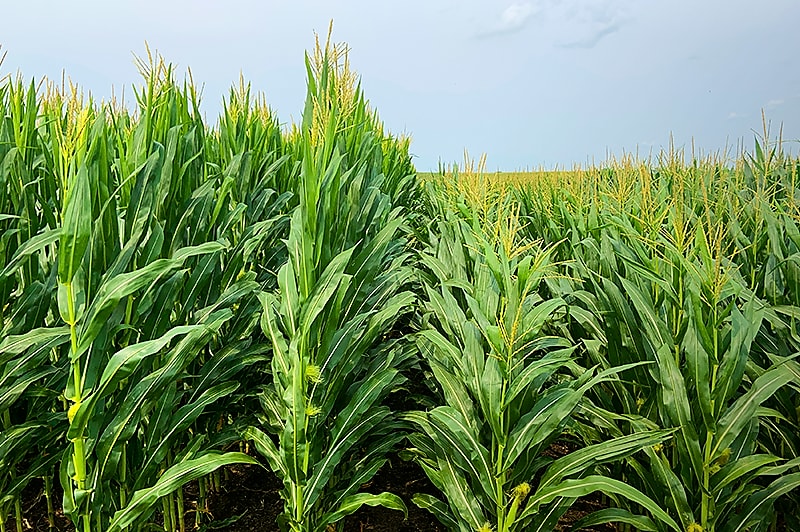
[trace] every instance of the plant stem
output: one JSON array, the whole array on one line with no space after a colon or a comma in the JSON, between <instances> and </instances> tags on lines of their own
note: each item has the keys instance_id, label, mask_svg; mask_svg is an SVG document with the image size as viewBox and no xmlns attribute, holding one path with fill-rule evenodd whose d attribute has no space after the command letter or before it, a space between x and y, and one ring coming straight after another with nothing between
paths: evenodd
<instances>
[{"instance_id":1,"label":"plant stem","mask_svg":"<svg viewBox=\"0 0 800 532\"><path fill-rule=\"evenodd\" d=\"M126 465L127 461L127 443L123 443L122 448L120 462L120 491L119 495L120 501L120 508L124 508L127 503L127 469Z\"/></svg>"},{"instance_id":2,"label":"plant stem","mask_svg":"<svg viewBox=\"0 0 800 532\"><path fill-rule=\"evenodd\" d=\"M203 513L205 509L206 498L206 494L205 479L201 477L198 480L198 499L196 509L196 527L200 527L198 525L204 521L203 517Z\"/></svg>"},{"instance_id":3,"label":"plant stem","mask_svg":"<svg viewBox=\"0 0 800 532\"><path fill-rule=\"evenodd\" d=\"M44 477L45 487L45 493L47 505L48 517L48 524L50 529L55 529L55 514L53 502L52 498L53 482L52 478L49 474Z\"/></svg>"},{"instance_id":4,"label":"plant stem","mask_svg":"<svg viewBox=\"0 0 800 532\"><path fill-rule=\"evenodd\" d=\"M23 522L21 504L19 498L16 498L14 503L15 513L15 521L17 532L23 532Z\"/></svg>"},{"instance_id":5,"label":"plant stem","mask_svg":"<svg viewBox=\"0 0 800 532\"><path fill-rule=\"evenodd\" d=\"M710 467L711 451L713 444L713 435L711 432L707 432L705 447L705 458L703 466L703 487L701 495L701 521L700 523L704 530L707 530L707 526L709 514L709 509L710 497L709 493L710 477Z\"/></svg>"},{"instance_id":6,"label":"plant stem","mask_svg":"<svg viewBox=\"0 0 800 532\"><path fill-rule=\"evenodd\" d=\"M185 510L183 489L184 488L180 487L177 493L177 507L179 528L180 532L185 532L186 528L185 521Z\"/></svg>"},{"instance_id":7,"label":"plant stem","mask_svg":"<svg viewBox=\"0 0 800 532\"><path fill-rule=\"evenodd\" d=\"M495 457L496 491L496 499L495 503L497 512L497 528L498 532L507 532L505 517L504 495L505 475L503 460L504 445L498 442L497 447L497 453Z\"/></svg>"},{"instance_id":8,"label":"plant stem","mask_svg":"<svg viewBox=\"0 0 800 532\"><path fill-rule=\"evenodd\" d=\"M302 523L303 513L304 509L303 500L303 486L298 483L295 487L295 499L294 503L295 511L295 519L297 523Z\"/></svg>"},{"instance_id":9,"label":"plant stem","mask_svg":"<svg viewBox=\"0 0 800 532\"><path fill-rule=\"evenodd\" d=\"M4 429L10 428L11 424L10 414L8 408L2 412L2 425ZM6 530L5 523L6 515L5 511L0 511L0 532L5 532ZM13 482L14 476L14 467L12 466L9 472L9 476ZM17 517L17 527L19 527L19 517Z\"/></svg>"},{"instance_id":10,"label":"plant stem","mask_svg":"<svg viewBox=\"0 0 800 532\"><path fill-rule=\"evenodd\" d=\"M713 527L709 528L709 517L713 510L710 506L713 504L712 497L710 493L710 473L714 436L713 432L707 432L704 452L703 475L703 487L701 495L701 520L700 524L704 530L713 530ZM713 338L714 362L710 386L710 390L712 394L714 393L718 369L719 353L718 311L718 307L715 301L713 313ZM711 405L712 412L716 409L713 399Z\"/></svg>"},{"instance_id":11,"label":"plant stem","mask_svg":"<svg viewBox=\"0 0 800 532\"><path fill-rule=\"evenodd\" d=\"M72 400L73 404L70 409L80 404L82 399L82 382L80 362L77 356L78 348L74 293L72 283L68 281L65 285L67 296L68 314L70 330L74 394ZM73 463L75 471L74 480L78 490L84 491L86 487L86 471L84 437L78 437L73 442ZM83 525L83 532L91 532L90 516L88 511L81 513Z\"/></svg>"},{"instance_id":12,"label":"plant stem","mask_svg":"<svg viewBox=\"0 0 800 532\"><path fill-rule=\"evenodd\" d=\"M161 497L162 504L163 530L166 532L170 532L170 506L168 501L168 497Z\"/></svg>"}]
</instances>

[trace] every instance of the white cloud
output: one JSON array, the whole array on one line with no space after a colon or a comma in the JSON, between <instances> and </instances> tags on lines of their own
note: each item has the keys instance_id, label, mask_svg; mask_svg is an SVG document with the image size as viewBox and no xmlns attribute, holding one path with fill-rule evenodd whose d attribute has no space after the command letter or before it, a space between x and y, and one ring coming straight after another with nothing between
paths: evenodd
<instances>
[{"instance_id":1,"label":"white cloud","mask_svg":"<svg viewBox=\"0 0 800 532\"><path fill-rule=\"evenodd\" d=\"M501 15L501 22L498 29L508 31L515 30L523 27L534 12L533 5L529 2L524 2L520 3L515 3L506 8Z\"/></svg>"},{"instance_id":2,"label":"white cloud","mask_svg":"<svg viewBox=\"0 0 800 532\"><path fill-rule=\"evenodd\" d=\"M741 118L743 118L745 115L732 111L728 114L727 118L730 120Z\"/></svg>"},{"instance_id":3,"label":"white cloud","mask_svg":"<svg viewBox=\"0 0 800 532\"><path fill-rule=\"evenodd\" d=\"M516 32L522 29L534 15L538 13L540 9L534 6L532 2L527 1L525 2L515 2L508 6L500 15L500 20L486 31L482 32L479 36L484 37Z\"/></svg>"},{"instance_id":4,"label":"white cloud","mask_svg":"<svg viewBox=\"0 0 800 532\"><path fill-rule=\"evenodd\" d=\"M768 101L766 105L766 109L771 109L775 108L784 104L786 102L782 99L773 99Z\"/></svg>"}]
</instances>

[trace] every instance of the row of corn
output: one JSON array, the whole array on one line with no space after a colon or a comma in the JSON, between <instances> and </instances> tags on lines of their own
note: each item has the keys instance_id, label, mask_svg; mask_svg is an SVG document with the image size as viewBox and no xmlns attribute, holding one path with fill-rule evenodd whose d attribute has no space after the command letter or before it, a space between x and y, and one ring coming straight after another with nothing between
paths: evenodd
<instances>
[{"instance_id":1,"label":"row of corn","mask_svg":"<svg viewBox=\"0 0 800 532\"><path fill-rule=\"evenodd\" d=\"M209 524L208 499L225 484L229 465L268 467L282 482L283 511L274 527L293 531L341 531L345 517L366 504L406 512L408 503L425 509L449 531L553 530L577 499L600 492L603 507L573 524L577 528L609 523L638 530L733 531L799 528L800 415L797 319L800 315L800 235L795 195L800 163L766 141L731 163L710 158L685 161L675 152L644 165L634 161L583 171L526 174L507 179L469 167L418 180L411 165L408 140L389 135L364 97L343 46L326 42L307 57L308 91L301 123L283 129L263 99L242 82L231 91L215 126L205 124L193 84L177 82L173 68L153 55L138 62L146 82L135 93L134 111L117 101L97 103L71 85L29 84L9 76L0 87L0 532L52 527L63 510L78 531L188 530ZM395 493L369 493L361 488L391 459L414 460L436 489L405 500ZM47 522L34 522L23 505L34 493L47 499Z\"/></svg>"}]
</instances>

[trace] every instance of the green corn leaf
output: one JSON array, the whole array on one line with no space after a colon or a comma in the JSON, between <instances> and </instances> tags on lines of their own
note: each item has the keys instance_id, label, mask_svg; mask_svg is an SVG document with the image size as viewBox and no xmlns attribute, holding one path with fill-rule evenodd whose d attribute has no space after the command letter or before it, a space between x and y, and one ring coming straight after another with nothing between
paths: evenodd
<instances>
[{"instance_id":1,"label":"green corn leaf","mask_svg":"<svg viewBox=\"0 0 800 532\"><path fill-rule=\"evenodd\" d=\"M69 284L80 265L89 242L92 229L92 200L87 166L80 166L71 186L63 216L63 224L60 237L58 267L58 276L60 284Z\"/></svg>"},{"instance_id":2,"label":"green corn leaf","mask_svg":"<svg viewBox=\"0 0 800 532\"><path fill-rule=\"evenodd\" d=\"M503 463L514 464L528 447L540 443L555 433L564 421L572 412L578 404L581 396L577 391L561 388L546 393L533 407L530 412L521 417L516 425L511 431L508 437L508 445L504 451Z\"/></svg>"},{"instance_id":3,"label":"green corn leaf","mask_svg":"<svg viewBox=\"0 0 800 532\"><path fill-rule=\"evenodd\" d=\"M180 248L175 251L172 257L172 260L182 264L189 258L217 253L225 250L229 247L224 241L211 241L196 245Z\"/></svg>"},{"instance_id":4,"label":"green corn leaf","mask_svg":"<svg viewBox=\"0 0 800 532\"><path fill-rule=\"evenodd\" d=\"M70 335L70 330L68 326L63 326L59 327L44 327L31 330L19 335L10 335L4 338L0 343L0 366L4 365L15 356L20 354L34 346L40 347L45 345L47 349L54 348L69 341Z\"/></svg>"},{"instance_id":5,"label":"green corn leaf","mask_svg":"<svg viewBox=\"0 0 800 532\"><path fill-rule=\"evenodd\" d=\"M27 258L43 249L58 240L62 237L62 231L57 229L48 229L27 240L19 247L0 273L0 279L9 276L21 267Z\"/></svg>"},{"instance_id":6,"label":"green corn leaf","mask_svg":"<svg viewBox=\"0 0 800 532\"><path fill-rule=\"evenodd\" d=\"M527 312L523 314L522 324L518 337L522 340L526 340L531 337L539 336L544 325L555 317L558 310L567 308L564 300L560 298L553 298L542 302L534 306Z\"/></svg>"},{"instance_id":7,"label":"green corn leaf","mask_svg":"<svg viewBox=\"0 0 800 532\"><path fill-rule=\"evenodd\" d=\"M327 266L319 278L307 301L303 303L300 319L302 330L306 331L310 330L314 321L323 311L339 285L343 281L344 275L344 271L353 253L354 249L352 248L337 255Z\"/></svg>"},{"instance_id":8,"label":"green corn leaf","mask_svg":"<svg viewBox=\"0 0 800 532\"><path fill-rule=\"evenodd\" d=\"M684 337L683 348L690 377L696 393L696 399L700 409L706 432L714 432L714 421L712 407L709 356L698 337L694 329L690 324Z\"/></svg>"},{"instance_id":9,"label":"green corn leaf","mask_svg":"<svg viewBox=\"0 0 800 532\"><path fill-rule=\"evenodd\" d=\"M0 411L8 411L15 402L31 385L44 378L57 372L57 367L46 366L33 369L23 373L19 372L17 373L10 372L0 379ZM13 380L10 379L13 375Z\"/></svg>"},{"instance_id":10,"label":"green corn leaf","mask_svg":"<svg viewBox=\"0 0 800 532\"><path fill-rule=\"evenodd\" d=\"M558 459L549 466L539 483L539 489L545 489L548 485L558 483L566 477L576 474L588 469L593 465L619 459L628 456L645 447L652 447L661 443L675 432L674 430L661 430L659 431L644 431L602 442L574 451L563 457Z\"/></svg>"},{"instance_id":11,"label":"green corn leaf","mask_svg":"<svg viewBox=\"0 0 800 532\"><path fill-rule=\"evenodd\" d=\"M480 443L478 432L468 424L458 411L448 406L442 406L436 408L429 413L430 426L433 431L432 436L439 441L440 452L448 454L454 464L458 465L464 472L468 474L472 485L480 485L484 494L490 500L496 496L494 481L495 477L489 457L491 453Z\"/></svg>"},{"instance_id":12,"label":"green corn leaf","mask_svg":"<svg viewBox=\"0 0 800 532\"><path fill-rule=\"evenodd\" d=\"M715 417L719 417L740 386L751 351L751 346L761 328L764 312L756 309L756 300L752 299L745 306L743 314L735 306L731 311L731 342L730 347L724 355L718 369L716 385L714 391L714 399L716 407Z\"/></svg>"},{"instance_id":13,"label":"green corn leaf","mask_svg":"<svg viewBox=\"0 0 800 532\"><path fill-rule=\"evenodd\" d=\"M142 463L138 477L133 489L140 489L150 476L166 458L170 449L179 439L180 434L187 430L196 421L209 405L223 398L227 397L240 387L239 383L233 382L225 382L209 388L194 401L179 408L166 425L166 430L161 431L160 437L156 446L148 450L148 459Z\"/></svg>"},{"instance_id":14,"label":"green corn leaf","mask_svg":"<svg viewBox=\"0 0 800 532\"><path fill-rule=\"evenodd\" d=\"M648 517L640 515L635 515L627 510L615 508L609 508L596 511L572 523L572 529L579 530L607 523L621 523L633 526L636 530L644 532L658 532L659 530L653 521Z\"/></svg>"},{"instance_id":15,"label":"green corn leaf","mask_svg":"<svg viewBox=\"0 0 800 532\"><path fill-rule=\"evenodd\" d=\"M30 442L41 435L48 428L44 423L26 422L28 423L20 424L5 428L0 434L0 468L6 468L11 469L15 463L21 462Z\"/></svg>"},{"instance_id":16,"label":"green corn leaf","mask_svg":"<svg viewBox=\"0 0 800 532\"><path fill-rule=\"evenodd\" d=\"M305 384L306 378L302 355L298 352L297 341L293 339L289 347L290 371L290 377L289 386L285 391L283 399L289 414L279 440L282 461L286 464L290 479L297 484L304 483L307 472L304 465L303 460L307 447L306 432L306 407Z\"/></svg>"},{"instance_id":17,"label":"green corn leaf","mask_svg":"<svg viewBox=\"0 0 800 532\"><path fill-rule=\"evenodd\" d=\"M697 434L692 416L683 376L678 367L671 348L665 344L657 351L659 379L661 386L661 395L664 408L674 426L679 428L678 436L687 454L697 480L703 479L704 468L699 439Z\"/></svg>"},{"instance_id":18,"label":"green corn leaf","mask_svg":"<svg viewBox=\"0 0 800 532\"><path fill-rule=\"evenodd\" d=\"M635 362L618 366L603 369L589 379L581 379L581 382L585 380L578 389L579 394L583 394L590 389L600 383L610 381L616 380L618 374L623 373L627 371L641 366L650 365L652 362L645 361L641 362ZM591 375L587 372L584 377Z\"/></svg>"},{"instance_id":19,"label":"green corn leaf","mask_svg":"<svg viewBox=\"0 0 800 532\"><path fill-rule=\"evenodd\" d=\"M693 511L689 504L685 486L681 480L672 469L668 459L663 452L656 453L653 449L646 450L650 460L650 464L653 474L663 488L658 493L665 497L665 502L669 507L674 509L678 515L684 529L688 528L691 523L696 522Z\"/></svg>"},{"instance_id":20,"label":"green corn leaf","mask_svg":"<svg viewBox=\"0 0 800 532\"><path fill-rule=\"evenodd\" d=\"M620 280L627 294L630 298L640 318L639 325L644 327L645 336L653 347L654 350L658 350L661 346L667 345L670 341L671 335L662 320L658 318L652 303L647 295L635 284L627 279L623 278Z\"/></svg>"},{"instance_id":21,"label":"green corn leaf","mask_svg":"<svg viewBox=\"0 0 800 532\"><path fill-rule=\"evenodd\" d=\"M800 467L800 456L787 461L779 465L769 466L764 469L759 473L765 476L777 476L785 474L788 471L792 469Z\"/></svg>"},{"instance_id":22,"label":"green corn leaf","mask_svg":"<svg viewBox=\"0 0 800 532\"><path fill-rule=\"evenodd\" d=\"M800 473L793 473L784 476L774 481L765 488L757 491L748 497L747 501L741 511L731 516L723 528L723 532L740 532L751 528L763 520L772 509L772 505L776 499L800 487Z\"/></svg>"},{"instance_id":23,"label":"green corn leaf","mask_svg":"<svg viewBox=\"0 0 800 532\"><path fill-rule=\"evenodd\" d=\"M729 463L712 476L711 480L712 492L717 493L722 491L726 486L742 478L745 478L751 475L757 475L759 470L763 470L767 466L780 462L781 458L773 455L765 454L752 454L754 455L744 456Z\"/></svg>"},{"instance_id":24,"label":"green corn leaf","mask_svg":"<svg viewBox=\"0 0 800 532\"><path fill-rule=\"evenodd\" d=\"M288 472L281 458L280 453L276 445L269 436L259 429L255 427L247 427L241 436L245 439L252 441L255 447L258 451L267 461L273 471L278 473L284 478L288 477Z\"/></svg>"},{"instance_id":25,"label":"green corn leaf","mask_svg":"<svg viewBox=\"0 0 800 532\"><path fill-rule=\"evenodd\" d=\"M166 356L166 363L154 372L150 373L133 385L122 403L118 407L111 420L104 426L97 440L96 451L97 456L96 475L100 478L113 474L115 461L119 459L118 445L131 437L137 428L145 403L165 398L162 393L164 387L173 384L187 363L196 356L199 349L208 342L209 337L217 332L232 317L232 313L228 310L218 312L202 326L188 332Z\"/></svg>"},{"instance_id":26,"label":"green corn leaf","mask_svg":"<svg viewBox=\"0 0 800 532\"><path fill-rule=\"evenodd\" d=\"M431 356L428 361L436 379L442 389L446 404L456 409L464 420L474 428L476 423L474 413L474 406L471 398L466 388L463 384L453 373L449 371L442 365L437 362L435 358Z\"/></svg>"},{"instance_id":27,"label":"green corn leaf","mask_svg":"<svg viewBox=\"0 0 800 532\"><path fill-rule=\"evenodd\" d=\"M419 337L429 342L435 346L435 351L425 347L420 350L431 360L437 361L441 356L445 358L442 362L446 367L457 368L461 367L461 355L458 349L437 330L429 329L419 332Z\"/></svg>"},{"instance_id":28,"label":"green corn leaf","mask_svg":"<svg viewBox=\"0 0 800 532\"><path fill-rule=\"evenodd\" d=\"M487 420L492 429L498 442L503 440L507 436L501 424L501 420L503 416L502 408L503 404L502 396L504 376L500 366L500 362L494 357L486 357L483 361L483 371L478 380L478 396L479 402L483 415L483 419ZM477 361L480 356L476 347L472 351L477 362L476 366L481 363Z\"/></svg>"},{"instance_id":29,"label":"green corn leaf","mask_svg":"<svg viewBox=\"0 0 800 532\"><path fill-rule=\"evenodd\" d=\"M66 515L68 515L73 522L78 522L78 505L75 496L74 487L71 475L75 470L71 471L72 461L73 445L69 444L63 451L59 465L59 478L63 493L62 498L62 509Z\"/></svg>"},{"instance_id":30,"label":"green corn leaf","mask_svg":"<svg viewBox=\"0 0 800 532\"><path fill-rule=\"evenodd\" d=\"M144 232L152 212L154 182L153 178L158 171L161 161L162 152L157 145L155 151L148 155L146 160L134 171L135 180L125 217L124 235L127 242L137 241Z\"/></svg>"},{"instance_id":31,"label":"green corn leaf","mask_svg":"<svg viewBox=\"0 0 800 532\"><path fill-rule=\"evenodd\" d=\"M394 217L383 225L379 232L370 240L369 245L362 250L353 259L352 263L356 266L353 272L353 277L359 279L369 272L380 270L382 261L383 261L386 253L386 249L390 242L395 238L398 231L405 223L405 219L394 213Z\"/></svg>"},{"instance_id":32,"label":"green corn leaf","mask_svg":"<svg viewBox=\"0 0 800 532\"><path fill-rule=\"evenodd\" d=\"M461 532L473 532L473 529L465 527L451 516L448 506L443 502L432 495L421 493L417 493L412 496L412 502L419 507L427 510L441 523L449 530L458 530Z\"/></svg>"},{"instance_id":33,"label":"green corn leaf","mask_svg":"<svg viewBox=\"0 0 800 532\"><path fill-rule=\"evenodd\" d=\"M234 464L257 464L256 460L246 454L235 452L222 454L209 452L196 458L177 463L164 472L153 486L136 491L126 506L116 512L106 532L116 532L141 522L152 514L161 498L173 492L189 482L207 475L221 467Z\"/></svg>"},{"instance_id":34,"label":"green corn leaf","mask_svg":"<svg viewBox=\"0 0 800 532\"><path fill-rule=\"evenodd\" d=\"M681 528L658 504L635 488L621 481L601 476L593 475L581 479L573 480L566 480L549 488L538 491L529 497L525 511L520 516L520 520L537 511L540 505L549 503L560 497L583 497L598 490L610 496L616 495L621 496L645 508L657 519L676 531L681 532Z\"/></svg>"},{"instance_id":35,"label":"green corn leaf","mask_svg":"<svg viewBox=\"0 0 800 532\"><path fill-rule=\"evenodd\" d=\"M13 479L11 483L3 488L3 496L0 500L0 508L20 497L24 489L34 480L42 477L46 475L51 475L54 467L58 463L59 455L55 455L38 457L33 463L26 467L23 474Z\"/></svg>"},{"instance_id":36,"label":"green corn leaf","mask_svg":"<svg viewBox=\"0 0 800 532\"><path fill-rule=\"evenodd\" d=\"M291 261L287 261L280 269L278 273L278 283L280 290L280 312L283 317L284 326L288 334L294 337L295 331L299 324L300 304L300 298L293 265Z\"/></svg>"},{"instance_id":37,"label":"green corn leaf","mask_svg":"<svg viewBox=\"0 0 800 532\"><path fill-rule=\"evenodd\" d=\"M23 334L6 336L0 344L0 354L10 357L19 354L32 347L48 343L50 347L55 347L69 340L69 327L63 326L61 327L43 327L31 330ZM11 358L0 358L0 365L5 364Z\"/></svg>"},{"instance_id":38,"label":"green corn leaf","mask_svg":"<svg viewBox=\"0 0 800 532\"><path fill-rule=\"evenodd\" d=\"M138 343L124 348L113 355L105 367L95 390L85 397L78 408L71 423L68 438L72 440L82 436L87 424L91 418L95 406L99 400L114 392L121 381L127 378L139 367L143 360L159 353L176 337L184 335L203 328L199 326L182 326L171 329L168 333L157 339Z\"/></svg>"},{"instance_id":39,"label":"green corn leaf","mask_svg":"<svg viewBox=\"0 0 800 532\"><path fill-rule=\"evenodd\" d=\"M87 317L80 330L78 351L70 355L75 359L87 350L120 300L148 286L179 268L186 259L194 256L217 252L224 248L223 244L216 242L211 242L206 244L178 250L172 259L160 259L132 272L117 275L109 279L101 285L87 312Z\"/></svg>"},{"instance_id":40,"label":"green corn leaf","mask_svg":"<svg viewBox=\"0 0 800 532\"><path fill-rule=\"evenodd\" d=\"M346 431L337 433L332 440L331 444L324 456L314 467L313 473L308 480L305 498L308 506L313 505L320 496L327 485L334 470L342 460L346 452L356 445L365 445L362 439L382 421L388 416L390 410L384 408L373 408L355 422L350 422Z\"/></svg>"},{"instance_id":41,"label":"green corn leaf","mask_svg":"<svg viewBox=\"0 0 800 532\"><path fill-rule=\"evenodd\" d=\"M504 409L514 401L520 393L527 391L534 381L550 376L567 362L570 361L574 348L571 348L566 350L548 355L541 359L530 362L512 381L506 394Z\"/></svg>"},{"instance_id":42,"label":"green corn leaf","mask_svg":"<svg viewBox=\"0 0 800 532\"><path fill-rule=\"evenodd\" d=\"M748 392L735 401L727 410L719 420L715 437L715 442L712 452L712 459L716 459L724 450L731 447L734 441L747 425L752 422L758 408L766 400L775 394L780 388L794 380L794 376L790 369L783 365L779 365L770 369L756 379Z\"/></svg>"},{"instance_id":43,"label":"green corn leaf","mask_svg":"<svg viewBox=\"0 0 800 532\"><path fill-rule=\"evenodd\" d=\"M452 463L447 456L439 458L438 462L443 490L447 498L453 520L466 523L469 530L476 530L487 522L480 504L465 480Z\"/></svg>"},{"instance_id":44,"label":"green corn leaf","mask_svg":"<svg viewBox=\"0 0 800 532\"><path fill-rule=\"evenodd\" d=\"M518 523L525 528L526 532L547 532L558 529L559 521L564 514L574 503L577 498L562 498L546 506L547 507L533 515L526 516L524 520L519 518L515 519L514 524Z\"/></svg>"},{"instance_id":45,"label":"green corn leaf","mask_svg":"<svg viewBox=\"0 0 800 532\"><path fill-rule=\"evenodd\" d=\"M349 496L344 500L336 511L325 515L320 519L320 523L314 531L321 532L327 529L328 526L339 521L346 516L352 514L365 505L372 506L380 506L393 510L402 511L407 518L409 513L403 501L399 496L386 492L378 494L362 493Z\"/></svg>"}]
</instances>

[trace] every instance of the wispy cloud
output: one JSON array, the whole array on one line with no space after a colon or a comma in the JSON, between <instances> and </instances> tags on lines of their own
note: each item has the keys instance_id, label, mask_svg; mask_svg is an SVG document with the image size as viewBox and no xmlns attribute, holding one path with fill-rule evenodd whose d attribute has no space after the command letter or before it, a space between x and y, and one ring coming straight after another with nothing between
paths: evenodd
<instances>
[{"instance_id":1,"label":"wispy cloud","mask_svg":"<svg viewBox=\"0 0 800 532\"><path fill-rule=\"evenodd\" d=\"M550 36L555 41L554 45L561 48L584 49L593 48L607 37L619 31L631 19L627 14L632 0L517 0L495 15L494 19L487 22L483 30L475 35L479 38L494 37L518 32L538 21L542 27L540 34ZM568 36L566 41L557 42L561 36Z\"/></svg>"},{"instance_id":2,"label":"wispy cloud","mask_svg":"<svg viewBox=\"0 0 800 532\"><path fill-rule=\"evenodd\" d=\"M499 20L486 30L478 35L480 37L487 37L517 32L524 28L529 21L540 9L535 6L532 2L527 1L525 2L515 2L510 5L500 13Z\"/></svg>"},{"instance_id":3,"label":"wispy cloud","mask_svg":"<svg viewBox=\"0 0 800 532\"><path fill-rule=\"evenodd\" d=\"M590 34L578 40L566 43L561 45L562 48L573 49L589 49L593 48L602 40L606 37L620 30L622 25L619 21L615 21L608 24L603 27L597 28Z\"/></svg>"},{"instance_id":4,"label":"wispy cloud","mask_svg":"<svg viewBox=\"0 0 800 532\"><path fill-rule=\"evenodd\" d=\"M746 117L743 114L732 111L728 114L727 118L730 120L742 118Z\"/></svg>"},{"instance_id":5,"label":"wispy cloud","mask_svg":"<svg viewBox=\"0 0 800 532\"><path fill-rule=\"evenodd\" d=\"M568 19L573 31L570 33L576 36L572 40L558 44L560 48L575 49L592 49L608 36L618 32L630 19L626 14L628 6L627 0L589 0L581 3L573 3L570 15Z\"/></svg>"},{"instance_id":6,"label":"wispy cloud","mask_svg":"<svg viewBox=\"0 0 800 532\"><path fill-rule=\"evenodd\" d=\"M765 107L767 109L773 109L784 104L786 102L782 99L773 99L768 101Z\"/></svg>"}]
</instances>

